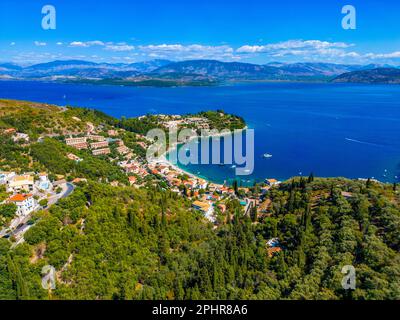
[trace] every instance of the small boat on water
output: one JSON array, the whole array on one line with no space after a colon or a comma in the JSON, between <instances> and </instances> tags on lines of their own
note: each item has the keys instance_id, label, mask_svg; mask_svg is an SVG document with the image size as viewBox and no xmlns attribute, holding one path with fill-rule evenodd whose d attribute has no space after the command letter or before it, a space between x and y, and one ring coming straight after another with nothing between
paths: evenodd
<instances>
[{"instance_id":1,"label":"small boat on water","mask_svg":"<svg viewBox=\"0 0 400 320\"><path fill-rule=\"evenodd\" d=\"M272 154L266 153L262 156L265 158L271 158L274 156Z\"/></svg>"}]
</instances>

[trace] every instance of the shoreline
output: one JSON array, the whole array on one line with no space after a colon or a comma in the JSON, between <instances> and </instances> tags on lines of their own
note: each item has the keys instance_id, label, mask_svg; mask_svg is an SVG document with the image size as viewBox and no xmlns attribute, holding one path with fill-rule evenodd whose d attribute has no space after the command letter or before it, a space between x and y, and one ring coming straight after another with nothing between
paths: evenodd
<instances>
[{"instance_id":1,"label":"shoreline","mask_svg":"<svg viewBox=\"0 0 400 320\"><path fill-rule=\"evenodd\" d=\"M209 177L203 177L195 174L179 167L179 165L172 162L168 160L167 155L176 150L182 145L183 145L197 139L211 138L222 137L232 133L232 131L228 132L220 133L214 135L210 135L206 137L199 136L195 136L191 137L185 142L178 143L171 145L165 153L160 156L159 160L155 161L158 163L161 163L165 165L171 166L174 170L180 173L185 174L192 178L204 180L211 184L212 184L218 187L223 187L226 185L212 181ZM236 129L242 132L249 129L247 125L241 129Z\"/></svg>"}]
</instances>

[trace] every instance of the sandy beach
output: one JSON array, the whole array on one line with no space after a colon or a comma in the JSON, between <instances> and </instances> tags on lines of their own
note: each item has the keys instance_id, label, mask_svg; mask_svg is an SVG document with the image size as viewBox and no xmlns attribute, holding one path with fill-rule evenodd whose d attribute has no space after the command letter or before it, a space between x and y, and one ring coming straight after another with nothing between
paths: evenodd
<instances>
[{"instance_id":1,"label":"sandy beach","mask_svg":"<svg viewBox=\"0 0 400 320\"><path fill-rule=\"evenodd\" d=\"M192 178L205 180L210 183L214 185L219 187L223 187L225 185L217 183L216 183L204 177L199 176L188 171L183 169L176 164L171 161L167 159L167 155L171 152L175 150L181 145L187 144L188 143L194 140L199 139L211 138L222 137L233 133L231 132L223 132L225 133L214 134L216 135L204 136L197 136L197 135L190 138L185 142L183 143L176 143L170 146L166 152L162 155L155 161L153 162L163 164L171 167L176 171L182 174L185 174ZM242 132L248 129L247 125L244 128L239 130Z\"/></svg>"}]
</instances>

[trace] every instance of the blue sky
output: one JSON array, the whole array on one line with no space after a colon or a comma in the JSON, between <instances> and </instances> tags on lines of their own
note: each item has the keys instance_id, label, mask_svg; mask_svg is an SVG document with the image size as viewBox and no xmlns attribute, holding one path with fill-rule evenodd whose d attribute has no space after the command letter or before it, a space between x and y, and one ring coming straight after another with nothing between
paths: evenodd
<instances>
[{"instance_id":1,"label":"blue sky","mask_svg":"<svg viewBox=\"0 0 400 320\"><path fill-rule=\"evenodd\" d=\"M62 59L81 59L102 62L124 62L129 63L157 58L175 60L198 59L213 59L259 63L275 61L291 62L298 61L321 61L343 63L387 63L400 64L400 0L327 0L323 1L309 0L239 0L168 1L154 0L115 0L111 1L101 0L0 0L0 60L25 64ZM49 3L56 8L57 26L55 30L43 30L41 26L42 15L41 8ZM343 16L341 12L343 5L354 5L357 13L357 30L344 30L341 25Z\"/></svg>"}]
</instances>

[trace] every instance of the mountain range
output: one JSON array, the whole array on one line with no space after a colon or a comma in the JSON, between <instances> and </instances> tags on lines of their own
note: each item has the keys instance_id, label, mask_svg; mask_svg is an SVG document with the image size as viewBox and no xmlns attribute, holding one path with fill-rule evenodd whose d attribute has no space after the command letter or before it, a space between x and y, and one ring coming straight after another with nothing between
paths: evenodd
<instances>
[{"instance_id":1,"label":"mountain range","mask_svg":"<svg viewBox=\"0 0 400 320\"><path fill-rule=\"evenodd\" d=\"M394 68L376 68L374 69L362 70L345 73L334 78L331 82L354 83L369 83L392 84L400 84L400 69Z\"/></svg>"},{"instance_id":2,"label":"mountain range","mask_svg":"<svg viewBox=\"0 0 400 320\"><path fill-rule=\"evenodd\" d=\"M211 85L230 81L323 81L346 82L357 82L361 79L365 82L376 83L382 81L386 83L399 83L399 69L385 65L353 65L326 63L289 63L273 62L262 65L238 62L223 62L215 60L191 60L177 62L159 59L129 64L119 63L100 63L78 60L60 60L27 66L22 66L11 63L0 64L0 79L35 80L100 83L130 85L154 85L158 86L169 85ZM377 76L381 71L370 72L372 70L392 70L392 72L387 71L385 77ZM375 76L372 80L368 82L368 76ZM389 79L393 76L397 79Z\"/></svg>"}]
</instances>

